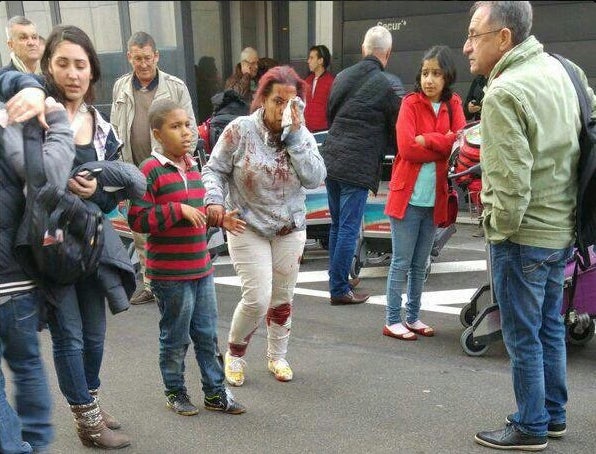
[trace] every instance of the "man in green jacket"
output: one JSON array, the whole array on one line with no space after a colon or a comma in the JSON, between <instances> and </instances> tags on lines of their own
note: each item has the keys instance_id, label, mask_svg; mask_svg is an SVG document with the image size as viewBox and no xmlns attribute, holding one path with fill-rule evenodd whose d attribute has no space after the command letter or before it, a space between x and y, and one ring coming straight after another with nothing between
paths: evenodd
<instances>
[{"instance_id":1,"label":"man in green jacket","mask_svg":"<svg viewBox=\"0 0 596 454\"><path fill-rule=\"evenodd\" d=\"M563 297L564 267L571 254L574 238L580 122L579 103L571 81L561 64L542 50L543 46L531 34L532 8L529 2L502 1L498 2L477 2L472 8L468 36L463 49L469 59L471 73L487 76L487 87L483 102L481 125L483 142L481 155L482 177L483 228L490 247L493 287L500 311L503 338L510 357L517 410L509 415L504 429L478 433L474 439L480 444L498 449L542 450L547 446L547 437L561 437L566 431L566 405L567 400L565 330L560 314ZM587 86L585 74L576 67L578 73ZM593 90L588 89L590 95L596 112Z\"/></svg>"}]
</instances>

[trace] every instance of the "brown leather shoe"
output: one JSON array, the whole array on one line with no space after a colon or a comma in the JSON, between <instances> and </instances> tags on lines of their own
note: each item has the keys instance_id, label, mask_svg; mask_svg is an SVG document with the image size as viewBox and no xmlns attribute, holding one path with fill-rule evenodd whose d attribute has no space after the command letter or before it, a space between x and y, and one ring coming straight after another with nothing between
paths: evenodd
<instances>
[{"instance_id":1,"label":"brown leather shoe","mask_svg":"<svg viewBox=\"0 0 596 454\"><path fill-rule=\"evenodd\" d=\"M330 297L330 305L345 305L360 304L365 302L369 299L370 295L368 294L357 294L350 290L348 293L342 296L338 297Z\"/></svg>"},{"instance_id":2,"label":"brown leather shoe","mask_svg":"<svg viewBox=\"0 0 596 454\"><path fill-rule=\"evenodd\" d=\"M147 288L141 287L142 288L137 290L131 297L130 304L134 305L138 305L150 303L156 303L155 297L151 291Z\"/></svg>"},{"instance_id":3,"label":"brown leather shoe","mask_svg":"<svg viewBox=\"0 0 596 454\"><path fill-rule=\"evenodd\" d=\"M357 277L353 279L348 279L348 282L351 289L352 290L358 286L361 281L361 279Z\"/></svg>"}]
</instances>

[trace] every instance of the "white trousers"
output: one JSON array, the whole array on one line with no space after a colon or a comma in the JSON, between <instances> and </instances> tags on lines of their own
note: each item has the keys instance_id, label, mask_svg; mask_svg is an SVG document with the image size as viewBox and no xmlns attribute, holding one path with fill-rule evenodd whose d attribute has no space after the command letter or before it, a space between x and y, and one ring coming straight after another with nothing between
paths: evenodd
<instances>
[{"instance_id":1,"label":"white trousers","mask_svg":"<svg viewBox=\"0 0 596 454\"><path fill-rule=\"evenodd\" d=\"M274 360L285 358L290 332L293 295L306 238L306 231L296 231L289 234L268 239L247 228L244 233L236 236L228 235L228 248L235 270L241 281L242 297L235 310L228 339L230 353L234 356L244 356L251 337L266 315L267 335L268 341L267 358Z\"/></svg>"}]
</instances>

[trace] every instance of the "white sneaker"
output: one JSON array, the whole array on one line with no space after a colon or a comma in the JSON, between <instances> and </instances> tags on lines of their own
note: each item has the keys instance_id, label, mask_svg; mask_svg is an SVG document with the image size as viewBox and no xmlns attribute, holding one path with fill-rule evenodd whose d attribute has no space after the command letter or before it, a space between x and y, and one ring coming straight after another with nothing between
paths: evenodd
<instances>
[{"instance_id":1,"label":"white sneaker","mask_svg":"<svg viewBox=\"0 0 596 454\"><path fill-rule=\"evenodd\" d=\"M226 352L224 362L224 371L226 379L231 385L236 386L240 386L244 383L245 377L244 373L246 366L245 360L241 357L232 356L229 352Z\"/></svg>"},{"instance_id":2,"label":"white sneaker","mask_svg":"<svg viewBox=\"0 0 596 454\"><path fill-rule=\"evenodd\" d=\"M282 358L277 360L268 360L268 369L274 374L276 379L283 382L291 381L293 377L293 372L288 363L287 360Z\"/></svg>"}]
</instances>

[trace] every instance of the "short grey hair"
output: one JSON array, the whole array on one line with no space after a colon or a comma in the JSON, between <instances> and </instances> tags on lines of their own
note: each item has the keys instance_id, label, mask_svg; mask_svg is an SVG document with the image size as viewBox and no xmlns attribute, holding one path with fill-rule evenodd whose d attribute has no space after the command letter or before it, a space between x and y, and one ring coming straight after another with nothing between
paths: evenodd
<instances>
[{"instance_id":1,"label":"short grey hair","mask_svg":"<svg viewBox=\"0 0 596 454\"><path fill-rule=\"evenodd\" d=\"M252 55L256 56L258 59L258 54L257 50L251 47L245 47L247 48L243 49L240 55L240 61L243 61L247 59Z\"/></svg>"},{"instance_id":2,"label":"short grey hair","mask_svg":"<svg viewBox=\"0 0 596 454\"><path fill-rule=\"evenodd\" d=\"M487 7L489 11L488 19L490 24L500 27L511 29L512 39L512 43L515 47L529 37L532 29L533 15L532 7L529 1L478 1L472 7L469 15L473 15L475 11L482 7Z\"/></svg>"},{"instance_id":3,"label":"short grey hair","mask_svg":"<svg viewBox=\"0 0 596 454\"><path fill-rule=\"evenodd\" d=\"M23 16L14 16L8 20L6 27L6 31L7 39L11 40L11 32L14 25L25 25L23 26L32 25L35 27L37 26L31 20Z\"/></svg>"},{"instance_id":4,"label":"short grey hair","mask_svg":"<svg viewBox=\"0 0 596 454\"><path fill-rule=\"evenodd\" d=\"M365 55L370 55L379 52L385 52L390 50L392 46L392 35L385 27L377 25L371 28L366 33L362 45Z\"/></svg>"},{"instance_id":5,"label":"short grey hair","mask_svg":"<svg viewBox=\"0 0 596 454\"><path fill-rule=\"evenodd\" d=\"M155 41L152 36L147 33L143 31L137 31L128 39L127 48L129 52L133 46L140 48L145 47L149 45L154 53L157 49Z\"/></svg>"}]
</instances>

